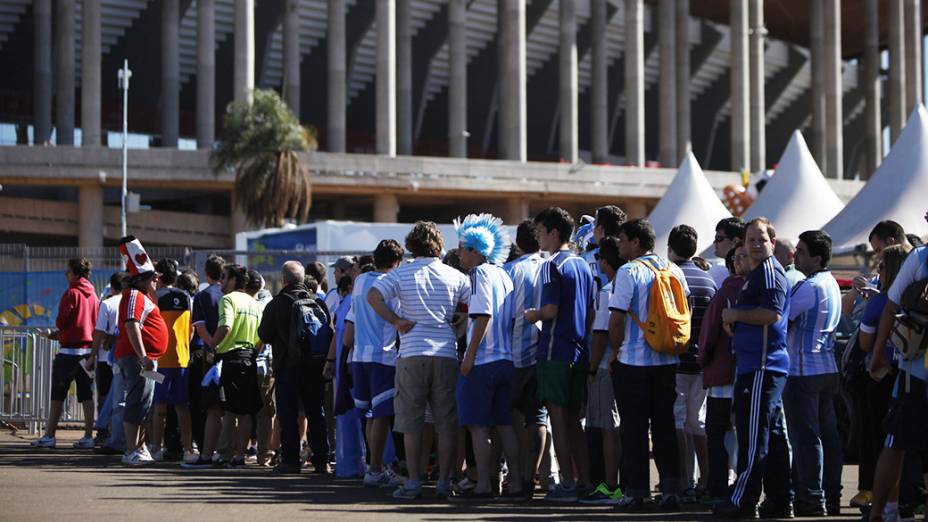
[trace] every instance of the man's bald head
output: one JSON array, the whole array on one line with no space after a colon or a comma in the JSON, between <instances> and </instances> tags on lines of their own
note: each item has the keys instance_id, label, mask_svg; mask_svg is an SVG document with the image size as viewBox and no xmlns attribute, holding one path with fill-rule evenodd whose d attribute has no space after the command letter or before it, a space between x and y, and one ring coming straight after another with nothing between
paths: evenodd
<instances>
[{"instance_id":1,"label":"man's bald head","mask_svg":"<svg viewBox=\"0 0 928 522\"><path fill-rule=\"evenodd\" d=\"M282 267L281 273L282 277L282 281L284 285L288 285L304 281L305 270L302 264L298 261L291 260L285 262Z\"/></svg>"},{"instance_id":2,"label":"man's bald head","mask_svg":"<svg viewBox=\"0 0 928 522\"><path fill-rule=\"evenodd\" d=\"M785 267L794 263L795 248L792 242L787 239L778 239L774 247L774 255L780 264Z\"/></svg>"}]
</instances>

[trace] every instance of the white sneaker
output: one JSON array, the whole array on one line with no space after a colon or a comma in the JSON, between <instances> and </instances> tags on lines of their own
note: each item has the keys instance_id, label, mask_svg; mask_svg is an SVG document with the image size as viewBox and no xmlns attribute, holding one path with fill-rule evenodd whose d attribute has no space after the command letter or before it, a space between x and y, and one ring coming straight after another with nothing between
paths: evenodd
<instances>
[{"instance_id":1,"label":"white sneaker","mask_svg":"<svg viewBox=\"0 0 928 522\"><path fill-rule=\"evenodd\" d=\"M73 448L80 449L92 449L96 446L93 438L84 436L73 444Z\"/></svg>"},{"instance_id":2,"label":"white sneaker","mask_svg":"<svg viewBox=\"0 0 928 522\"><path fill-rule=\"evenodd\" d=\"M147 464L154 462L151 456L147 452L143 453L143 452L139 450L135 450L129 454L124 456L122 460L123 463L132 466L139 466Z\"/></svg>"},{"instance_id":3,"label":"white sneaker","mask_svg":"<svg viewBox=\"0 0 928 522\"><path fill-rule=\"evenodd\" d=\"M32 447L45 448L56 448L56 438L44 435L40 438L32 441L30 444Z\"/></svg>"},{"instance_id":4,"label":"white sneaker","mask_svg":"<svg viewBox=\"0 0 928 522\"><path fill-rule=\"evenodd\" d=\"M184 451L184 454L182 462L185 463L190 464L194 463L198 461L200 456L199 451L195 448L191 451Z\"/></svg>"},{"instance_id":5,"label":"white sneaker","mask_svg":"<svg viewBox=\"0 0 928 522\"><path fill-rule=\"evenodd\" d=\"M148 444L143 443L141 447L138 451L149 461L153 461L154 460L147 445Z\"/></svg>"},{"instance_id":6,"label":"white sneaker","mask_svg":"<svg viewBox=\"0 0 928 522\"><path fill-rule=\"evenodd\" d=\"M155 462L160 462L164 460L164 450L163 448L159 448L153 453L151 455L152 460L157 461Z\"/></svg>"}]
</instances>

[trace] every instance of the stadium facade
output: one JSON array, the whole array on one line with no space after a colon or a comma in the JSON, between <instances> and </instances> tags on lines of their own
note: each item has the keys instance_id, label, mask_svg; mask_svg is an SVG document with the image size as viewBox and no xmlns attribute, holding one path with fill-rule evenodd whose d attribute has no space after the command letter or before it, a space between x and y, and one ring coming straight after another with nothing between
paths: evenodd
<instances>
[{"instance_id":1,"label":"stadium facade","mask_svg":"<svg viewBox=\"0 0 928 522\"><path fill-rule=\"evenodd\" d=\"M607 201L623 203L636 215L646 215L659 198L686 149L691 149L718 189L738 179L736 172L768 169L784 149L792 130L802 129L822 170L844 198L852 194L881 161L884 126L897 136L909 111L921 100L921 43L925 23L919 0L279 0L0 0L0 137L8 147L2 148L0 229L13 240L98 246L116 239L112 206L117 205L122 113L117 71L127 59L132 70L128 104L131 146L150 150L130 152L130 185L150 209L133 216L130 223L165 238L180 237L195 246L224 246L230 229L244 228L230 204L231 176L208 171L208 151L220 137L223 108L255 87L278 90L303 123L317 129L320 151L305 156L316 177L313 217L390 221L429 218L444 221L476 207L496 212L512 222L551 202L582 210ZM888 68L880 66L883 50L888 50Z\"/></svg>"}]
</instances>

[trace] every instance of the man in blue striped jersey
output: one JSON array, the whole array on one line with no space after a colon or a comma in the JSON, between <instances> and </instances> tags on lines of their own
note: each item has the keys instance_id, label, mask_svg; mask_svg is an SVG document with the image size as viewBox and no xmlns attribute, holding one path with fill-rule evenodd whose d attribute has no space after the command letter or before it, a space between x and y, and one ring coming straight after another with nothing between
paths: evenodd
<instances>
[{"instance_id":1,"label":"man in blue striped jersey","mask_svg":"<svg viewBox=\"0 0 928 522\"><path fill-rule=\"evenodd\" d=\"M839 385L838 370L834 354L835 332L839 322L841 307L841 293L838 283L828 269L832 243L830 235L820 230L802 232L795 250L795 267L807 277L799 282L791 290L788 338L790 369L783 396L789 438L792 446L796 496L795 515L800 516L824 516L830 512L839 514L842 465L842 444L838 432L834 404Z\"/></svg>"},{"instance_id":2,"label":"man in blue striped jersey","mask_svg":"<svg viewBox=\"0 0 928 522\"><path fill-rule=\"evenodd\" d=\"M513 321L511 346L514 371L512 394L513 426L519 438L522 451L520 460L523 464L526 481L534 477L540 465L547 436L547 411L539 401L536 368L536 355L540 332L539 324L527 322L523 315L525 310L540 307L541 290L538 280L538 271L545 260L540 253L533 220L524 220L516 229L516 245L524 254L503 266L513 283Z\"/></svg>"},{"instance_id":3,"label":"man in blue striped jersey","mask_svg":"<svg viewBox=\"0 0 928 522\"><path fill-rule=\"evenodd\" d=\"M488 214L471 215L455 223L460 244L458 252L462 270L469 272L471 292L468 307L469 323L467 331L467 345L456 386L456 398L460 425L468 428L472 438L478 477L476 487L465 492L459 499L488 500L493 498L491 475L496 471L490 439L490 430L495 428L505 453L509 470L507 497L518 498L524 496L518 444L512 425L511 391L513 375L512 351L513 284L507 273L499 266L508 254L509 238L501 220Z\"/></svg>"},{"instance_id":4,"label":"man in blue striped jersey","mask_svg":"<svg viewBox=\"0 0 928 522\"><path fill-rule=\"evenodd\" d=\"M626 488L625 496L619 503L618 508L628 511L640 510L650 495L648 436L650 430L654 459L659 474L662 494L659 505L662 510L675 509L679 503L680 463L674 427L674 403L676 399L676 372L679 356L654 351L646 342L644 332L638 324L647 322L650 292L656 278L654 270L670 270L681 283L688 296L689 292L685 277L680 268L654 253L655 237L653 227L646 219L635 219L622 224L619 235L620 256L631 261L620 267L613 283L613 291L609 306L611 312L609 330L610 343L619 348L612 365L616 400L622 424L623 469Z\"/></svg>"},{"instance_id":5,"label":"man in blue striped jersey","mask_svg":"<svg viewBox=\"0 0 928 522\"><path fill-rule=\"evenodd\" d=\"M789 284L783 268L773 256L775 229L766 218L756 218L745 226L745 242L752 268L740 293L737 305L723 310L722 319L725 330L732 332L737 361L733 405L738 443L738 475L729 501L716 507L714 513L723 518L754 518L757 514L757 505L763 485L767 497L760 509L762 517L791 518L793 513L790 485L789 449L785 433L781 399L790 365L786 339L789 310Z\"/></svg>"},{"instance_id":6,"label":"man in blue striped jersey","mask_svg":"<svg viewBox=\"0 0 928 522\"><path fill-rule=\"evenodd\" d=\"M439 257L444 247L442 236L435 222L416 222L405 240L405 245L415 258L412 262L400 266L378 280L368 292L367 298L376 313L396 328L400 335L400 349L396 366L395 431L403 433L409 479L392 494L396 499L414 499L421 496L420 472L422 468L419 457L426 406L430 406L438 440L439 478L436 488L438 496L447 497L451 491L449 476L454 464L458 427L457 412L454 393L459 369L456 347L457 341L452 323L458 306L468 302L470 295L469 279L459 271L443 263ZM399 300L399 314L390 309L386 303L394 299Z\"/></svg>"},{"instance_id":7,"label":"man in blue striped jersey","mask_svg":"<svg viewBox=\"0 0 928 522\"><path fill-rule=\"evenodd\" d=\"M373 253L375 271L364 273L357 277L353 289L350 308L345 319L346 324L342 342L351 351L349 357L352 379L352 393L355 406L367 413L366 436L369 447L370 465L364 476L363 482L366 487L396 487L402 483L389 467L383 466L383 458L392 419L394 415L393 400L395 393L395 376L397 333L395 328L376 313L367 301L367 295L374 284L401 264L404 252L398 243L393 239L380 241ZM399 312L399 304L395 298L386 303L394 313Z\"/></svg>"},{"instance_id":8,"label":"man in blue striped jersey","mask_svg":"<svg viewBox=\"0 0 928 522\"><path fill-rule=\"evenodd\" d=\"M593 276L586 262L570 250L568 244L574 225L573 220L565 210L553 206L542 211L535 217L536 235L540 248L551 254L539 271L542 294L540 309L527 309L523 315L528 323L543 322L537 354L537 367L539 398L550 412L554 446L561 474L561 482L544 498L557 502L575 502L590 489L589 462L585 438L580 422L586 397L586 379L589 355L585 342L588 314L591 310L596 288Z\"/></svg>"}]
</instances>

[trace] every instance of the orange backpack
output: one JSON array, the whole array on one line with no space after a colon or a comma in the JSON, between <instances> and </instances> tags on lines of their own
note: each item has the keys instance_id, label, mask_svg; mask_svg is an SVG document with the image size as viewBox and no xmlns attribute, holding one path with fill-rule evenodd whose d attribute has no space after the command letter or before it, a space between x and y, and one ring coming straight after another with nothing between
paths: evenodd
<instances>
[{"instance_id":1,"label":"orange backpack","mask_svg":"<svg viewBox=\"0 0 928 522\"><path fill-rule=\"evenodd\" d=\"M691 316L688 300L681 281L668 269L659 269L646 260L634 260L652 271L655 277L650 290L646 324L642 322L630 312L628 313L644 332L646 344L656 352L674 355L685 353L688 349L691 329Z\"/></svg>"}]
</instances>

